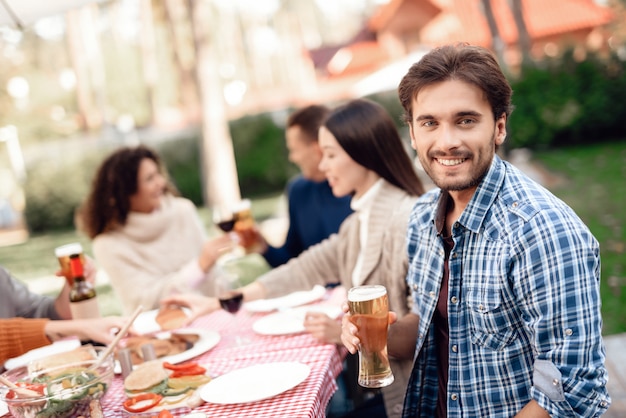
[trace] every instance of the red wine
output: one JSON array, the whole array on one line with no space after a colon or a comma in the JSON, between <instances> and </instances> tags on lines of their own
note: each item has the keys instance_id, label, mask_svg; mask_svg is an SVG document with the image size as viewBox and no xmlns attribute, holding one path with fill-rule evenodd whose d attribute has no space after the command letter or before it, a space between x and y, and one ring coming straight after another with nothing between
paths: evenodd
<instances>
[{"instance_id":1,"label":"red wine","mask_svg":"<svg viewBox=\"0 0 626 418\"><path fill-rule=\"evenodd\" d=\"M233 218L232 220L222 221L218 223L217 224L217 225L221 230L225 232L229 232L233 230L235 224L235 220Z\"/></svg>"},{"instance_id":2,"label":"red wine","mask_svg":"<svg viewBox=\"0 0 626 418\"><path fill-rule=\"evenodd\" d=\"M241 292L231 291L224 294L219 297L219 301L222 308L231 313L236 313L240 308L242 304L243 300L243 295Z\"/></svg>"}]
</instances>

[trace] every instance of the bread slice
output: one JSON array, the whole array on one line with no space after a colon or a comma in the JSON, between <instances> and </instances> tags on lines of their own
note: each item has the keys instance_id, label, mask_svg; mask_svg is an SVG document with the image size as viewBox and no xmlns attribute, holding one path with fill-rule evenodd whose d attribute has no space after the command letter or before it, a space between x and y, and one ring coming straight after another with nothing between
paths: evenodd
<instances>
[{"instance_id":1,"label":"bread slice","mask_svg":"<svg viewBox=\"0 0 626 418\"><path fill-rule=\"evenodd\" d=\"M168 377L167 373L162 365L162 361L156 360L145 362L135 368L124 380L124 388L130 392L137 392L144 391L160 383Z\"/></svg>"},{"instance_id":2,"label":"bread slice","mask_svg":"<svg viewBox=\"0 0 626 418\"><path fill-rule=\"evenodd\" d=\"M177 329L182 327L187 320L187 316L182 308L170 305L161 308L157 314L155 320L159 325L161 329L165 331Z\"/></svg>"}]
</instances>

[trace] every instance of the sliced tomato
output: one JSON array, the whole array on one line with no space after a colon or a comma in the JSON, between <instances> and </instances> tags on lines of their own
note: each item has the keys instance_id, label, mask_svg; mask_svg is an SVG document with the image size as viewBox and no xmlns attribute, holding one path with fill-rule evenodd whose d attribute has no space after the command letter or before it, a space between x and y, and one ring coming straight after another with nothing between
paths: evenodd
<instances>
[{"instance_id":1,"label":"sliced tomato","mask_svg":"<svg viewBox=\"0 0 626 418\"><path fill-rule=\"evenodd\" d=\"M146 411L151 408L159 404L163 397L161 395L154 393L145 393L133 397L126 400L123 404L124 408L128 411L133 413L137 413Z\"/></svg>"},{"instance_id":2,"label":"sliced tomato","mask_svg":"<svg viewBox=\"0 0 626 418\"><path fill-rule=\"evenodd\" d=\"M46 386L47 385L35 383L20 382L16 382L16 386L34 391L40 394L40 395L44 395ZM8 399L13 399L16 397L16 393L12 390L10 390L6 395L7 400Z\"/></svg>"},{"instance_id":3,"label":"sliced tomato","mask_svg":"<svg viewBox=\"0 0 626 418\"><path fill-rule=\"evenodd\" d=\"M173 416L168 410L164 409L158 414L158 418L173 418Z\"/></svg>"},{"instance_id":4,"label":"sliced tomato","mask_svg":"<svg viewBox=\"0 0 626 418\"><path fill-rule=\"evenodd\" d=\"M202 375L206 373L206 369L204 367L198 366L194 366L196 367L181 370L177 370L173 372L170 376L172 378L176 378L184 376L187 376Z\"/></svg>"},{"instance_id":5,"label":"sliced tomato","mask_svg":"<svg viewBox=\"0 0 626 418\"><path fill-rule=\"evenodd\" d=\"M180 364L172 364L168 362L163 362L163 367L166 369L174 371L190 369L191 368L199 367L199 364L196 362L192 362Z\"/></svg>"}]
</instances>

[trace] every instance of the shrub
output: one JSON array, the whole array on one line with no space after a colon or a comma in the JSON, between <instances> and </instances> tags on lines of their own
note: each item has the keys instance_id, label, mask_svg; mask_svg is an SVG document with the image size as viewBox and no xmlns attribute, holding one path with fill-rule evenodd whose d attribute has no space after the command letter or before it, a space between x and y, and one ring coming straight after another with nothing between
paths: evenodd
<instances>
[{"instance_id":1,"label":"shrub","mask_svg":"<svg viewBox=\"0 0 626 418\"><path fill-rule=\"evenodd\" d=\"M95 154L82 160L72 161L58 165L55 160L40 161L27 170L27 179L24 187L26 200L25 215L29 229L33 232L42 232L48 230L55 230L71 228L73 226L74 214L88 192L95 165Z\"/></svg>"},{"instance_id":2,"label":"shrub","mask_svg":"<svg viewBox=\"0 0 626 418\"><path fill-rule=\"evenodd\" d=\"M591 54L585 61L577 62L570 51L559 59L550 59L543 62L538 67L525 69L521 78L512 82L514 92L513 101L516 108L508 123L512 148L523 147L538 149L561 145L592 143L602 138L613 137L620 137L623 131L622 121L626 116L626 105L620 96L626 89L626 64L615 56L603 58Z\"/></svg>"},{"instance_id":3,"label":"shrub","mask_svg":"<svg viewBox=\"0 0 626 418\"><path fill-rule=\"evenodd\" d=\"M252 197L265 195L283 189L288 179L297 172L297 168L290 163L287 158L287 153L284 141L284 126L279 126L274 121L271 114L261 114L257 115L247 116L231 122L230 127L237 164L237 168L241 191L243 195Z\"/></svg>"}]
</instances>

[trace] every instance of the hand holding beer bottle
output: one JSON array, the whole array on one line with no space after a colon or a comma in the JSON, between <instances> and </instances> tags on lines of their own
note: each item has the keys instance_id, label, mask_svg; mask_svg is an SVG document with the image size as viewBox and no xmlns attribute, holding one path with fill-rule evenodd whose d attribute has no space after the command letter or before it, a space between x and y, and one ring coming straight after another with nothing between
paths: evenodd
<instances>
[{"instance_id":1,"label":"hand holding beer bottle","mask_svg":"<svg viewBox=\"0 0 626 418\"><path fill-rule=\"evenodd\" d=\"M101 318L95 287L85 279L83 268L83 263L79 254L74 254L70 256L70 267L72 274L73 282L69 297L70 299L70 308L73 319Z\"/></svg>"}]
</instances>

